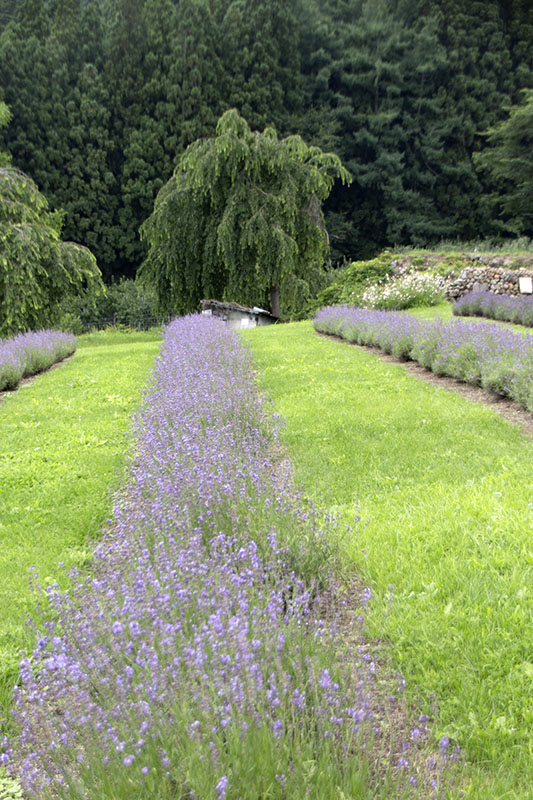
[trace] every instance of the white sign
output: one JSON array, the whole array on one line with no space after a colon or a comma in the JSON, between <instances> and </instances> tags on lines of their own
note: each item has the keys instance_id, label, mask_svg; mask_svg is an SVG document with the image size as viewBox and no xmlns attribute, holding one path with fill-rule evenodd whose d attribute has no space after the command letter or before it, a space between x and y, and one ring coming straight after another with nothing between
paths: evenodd
<instances>
[{"instance_id":1,"label":"white sign","mask_svg":"<svg viewBox=\"0 0 533 800\"><path fill-rule=\"evenodd\" d=\"M527 294L533 294L533 281L532 277L524 276L519 276L519 283L520 293Z\"/></svg>"}]
</instances>

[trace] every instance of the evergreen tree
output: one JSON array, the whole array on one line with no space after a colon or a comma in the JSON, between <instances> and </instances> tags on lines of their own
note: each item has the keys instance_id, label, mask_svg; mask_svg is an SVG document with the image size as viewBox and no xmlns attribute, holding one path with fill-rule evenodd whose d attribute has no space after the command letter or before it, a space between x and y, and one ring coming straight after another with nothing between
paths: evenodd
<instances>
[{"instance_id":1,"label":"evergreen tree","mask_svg":"<svg viewBox=\"0 0 533 800\"><path fill-rule=\"evenodd\" d=\"M269 293L273 314L280 315L280 297L286 314L293 310L319 288L323 276L322 268L329 247L319 203L328 196L336 175L348 181L348 174L337 157L307 146L298 135L279 140L273 127L253 133L244 119L233 109L220 117L214 138L200 140L190 145L180 159L172 177L159 193L152 216L142 225L141 234L149 246L148 256L141 269L141 280L156 287L162 307L191 312L204 296L225 296L244 303L263 303Z\"/></svg>"},{"instance_id":2,"label":"evergreen tree","mask_svg":"<svg viewBox=\"0 0 533 800\"><path fill-rule=\"evenodd\" d=\"M386 245L405 242L421 242L442 237L453 231L457 215L441 216L434 207L434 186L446 165L443 157L444 141L449 123L442 115L442 93L438 90L446 57L431 19L415 25L408 25L392 12L387 0L347 0L342 3L330 3L327 7L327 19L321 28L321 41L317 42L306 69L309 75L308 103L319 111L313 118L316 130L313 140L320 144L322 134L337 141L336 148L355 179L349 190L337 188L328 207L334 220L333 231L345 239L336 252L349 256L367 256Z\"/></svg>"},{"instance_id":3,"label":"evergreen tree","mask_svg":"<svg viewBox=\"0 0 533 800\"><path fill-rule=\"evenodd\" d=\"M484 144L480 135L482 131L502 118L503 110L509 103L513 85L510 51L501 15L499 0L476 0L466 4L460 0L442 0L438 17L439 39L445 48L447 65L443 78L444 95L443 116L456 121L446 137L445 146L456 166L446 173L437 188L437 206L441 214L457 213L456 237L467 239L489 234L491 223L484 210L482 199L483 189L473 165L472 154ZM432 8L432 3L426 3L427 9Z\"/></svg>"},{"instance_id":4,"label":"evergreen tree","mask_svg":"<svg viewBox=\"0 0 533 800\"><path fill-rule=\"evenodd\" d=\"M533 236L533 90L524 90L524 104L511 108L508 119L486 132L489 147L477 154L476 160L480 168L488 172L494 181L497 190L490 198L498 217L502 229L513 234Z\"/></svg>"},{"instance_id":5,"label":"evergreen tree","mask_svg":"<svg viewBox=\"0 0 533 800\"><path fill-rule=\"evenodd\" d=\"M65 206L67 213L64 227L65 235L82 242L94 252L106 280L112 279L116 256L115 243L116 229L114 224L119 200L117 181L109 165L112 146L109 131L110 112L108 95L101 74L93 64L85 64L71 98L66 107L68 126L67 150L68 154L64 167L68 197Z\"/></svg>"},{"instance_id":6,"label":"evergreen tree","mask_svg":"<svg viewBox=\"0 0 533 800\"><path fill-rule=\"evenodd\" d=\"M111 150L109 165L118 182L119 192L119 201L115 218L113 222L116 253L115 269L118 273L131 276L142 251L136 236L136 227L139 221L135 206L135 197L125 196L123 186L127 179L125 175L128 160L125 155L131 137L143 113L142 92L144 84L144 59L147 51L143 11L144 0L108 0L104 10L104 26L107 32L104 43L104 80L108 88L111 114L110 125Z\"/></svg>"},{"instance_id":7,"label":"evergreen tree","mask_svg":"<svg viewBox=\"0 0 533 800\"><path fill-rule=\"evenodd\" d=\"M294 3L289 0L273 0L267 4L259 0L234 0L228 4L220 26L221 55L224 63L226 88L224 95L229 105L238 109L254 129L273 123L282 133L290 128L293 116L302 110L302 91L298 47L298 31L294 11Z\"/></svg>"},{"instance_id":8,"label":"evergreen tree","mask_svg":"<svg viewBox=\"0 0 533 800\"><path fill-rule=\"evenodd\" d=\"M48 326L54 322L57 307L65 294L79 290L92 297L102 289L101 278L95 259L88 249L76 244L61 242L61 213L49 212L47 201L30 178L12 167L0 167L0 336L6 336L16 332Z\"/></svg>"},{"instance_id":9,"label":"evergreen tree","mask_svg":"<svg viewBox=\"0 0 533 800\"><path fill-rule=\"evenodd\" d=\"M0 37L0 73L3 91L3 98L9 107L12 115L12 123L1 133L3 146L11 154L14 164L25 169L41 184L47 179L47 163L45 153L48 137L53 137L53 131L45 127L42 111L48 101L48 88L47 67L44 51L45 42L50 30L50 23L43 0L25 0L19 11L17 19L9 24Z\"/></svg>"},{"instance_id":10,"label":"evergreen tree","mask_svg":"<svg viewBox=\"0 0 533 800\"><path fill-rule=\"evenodd\" d=\"M216 35L208 4L197 0L183 0L178 9L168 0L147 0L142 13L146 52L143 62L143 83L138 85L138 93L143 109L124 141L121 179L122 205L119 217L124 238L129 237L124 259L137 266L145 252L138 238L138 227L151 214L156 194L171 175L176 159L186 146L199 137L213 133L218 115L221 68L215 49Z\"/></svg>"}]
</instances>

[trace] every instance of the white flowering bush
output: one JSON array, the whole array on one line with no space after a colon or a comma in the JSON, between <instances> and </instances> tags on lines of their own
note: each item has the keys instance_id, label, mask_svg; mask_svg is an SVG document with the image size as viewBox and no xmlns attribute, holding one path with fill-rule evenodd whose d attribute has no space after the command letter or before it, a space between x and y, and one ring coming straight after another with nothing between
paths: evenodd
<instances>
[{"instance_id":1,"label":"white flowering bush","mask_svg":"<svg viewBox=\"0 0 533 800\"><path fill-rule=\"evenodd\" d=\"M443 301L444 295L445 279L441 276L425 272L421 272L411 269L401 274L389 276L365 290L358 299L358 304L366 308L399 310L418 306L435 305Z\"/></svg>"}]
</instances>

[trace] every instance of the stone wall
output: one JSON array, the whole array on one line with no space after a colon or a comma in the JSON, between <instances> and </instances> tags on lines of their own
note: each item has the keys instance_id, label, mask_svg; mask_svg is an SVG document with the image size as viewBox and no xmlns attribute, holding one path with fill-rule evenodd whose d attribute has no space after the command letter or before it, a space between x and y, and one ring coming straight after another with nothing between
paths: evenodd
<instances>
[{"instance_id":1,"label":"stone wall","mask_svg":"<svg viewBox=\"0 0 533 800\"><path fill-rule=\"evenodd\" d=\"M452 278L446 285L446 299L451 300L457 300L465 294L474 291L487 291L496 294L520 296L519 281L520 276L533 277L533 270L524 268L516 269L507 269L501 266L492 266L480 265L464 268L457 278Z\"/></svg>"}]
</instances>

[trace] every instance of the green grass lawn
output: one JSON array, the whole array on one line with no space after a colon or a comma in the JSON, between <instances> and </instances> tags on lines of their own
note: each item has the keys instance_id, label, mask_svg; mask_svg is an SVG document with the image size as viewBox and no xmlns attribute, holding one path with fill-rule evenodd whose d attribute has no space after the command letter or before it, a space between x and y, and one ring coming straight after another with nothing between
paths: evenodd
<instances>
[{"instance_id":1,"label":"green grass lawn","mask_svg":"<svg viewBox=\"0 0 533 800\"><path fill-rule=\"evenodd\" d=\"M410 309L405 312L422 319L430 320L439 316L442 320L447 321L453 320L469 322L485 322L497 325L504 328L511 329L523 335L531 334L533 329L522 325L513 324L484 317L477 317L455 316L452 313L452 304L448 302L445 302L431 307L427 306L423 307Z\"/></svg>"},{"instance_id":2,"label":"green grass lawn","mask_svg":"<svg viewBox=\"0 0 533 800\"><path fill-rule=\"evenodd\" d=\"M32 646L32 637L25 629L25 618L35 607L35 598L28 585L32 575L43 585L56 581L66 584L65 571L85 563L90 555L90 541L97 537L111 510L111 490L118 482L128 446L127 435L130 414L138 404L150 367L159 348L160 336L158 332L139 334L113 332L81 336L74 357L3 397L0 407L0 719L16 677L21 648Z\"/></svg>"},{"instance_id":3,"label":"green grass lawn","mask_svg":"<svg viewBox=\"0 0 533 800\"><path fill-rule=\"evenodd\" d=\"M374 592L368 608L368 634L389 643L385 649L392 667L401 670L426 712L438 706L436 735L449 734L466 751L465 784L459 796L487 798L527 798L532 796L533 694L532 610L533 582L533 447L530 439L490 409L408 375L400 365L382 362L376 354L315 335L309 322L256 329L243 334L252 349L262 386L287 424L283 434L298 484L321 508L341 515L349 524L357 514L362 520L342 543L347 567L360 573Z\"/></svg>"}]
</instances>

